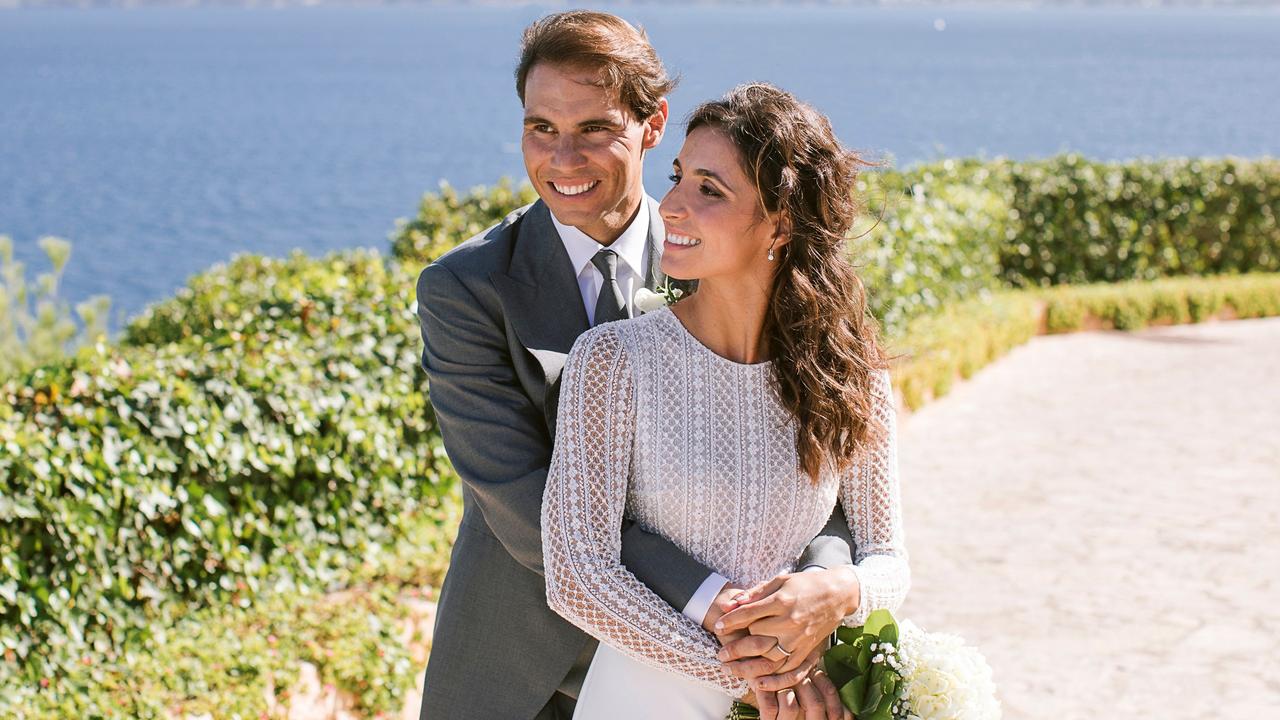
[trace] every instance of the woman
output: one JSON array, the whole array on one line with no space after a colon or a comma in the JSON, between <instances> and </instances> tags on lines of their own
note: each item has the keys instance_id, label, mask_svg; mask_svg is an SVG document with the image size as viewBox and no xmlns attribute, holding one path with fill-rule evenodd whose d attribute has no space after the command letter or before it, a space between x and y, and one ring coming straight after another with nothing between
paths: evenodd
<instances>
[{"instance_id":1,"label":"woman","mask_svg":"<svg viewBox=\"0 0 1280 720\"><path fill-rule=\"evenodd\" d=\"M749 698L747 685L717 660L718 641L660 599L619 564L620 524L624 515L667 537L713 570L748 586L790 571L798 554L823 525L838 498L843 503L856 545L855 568L861 591L845 624L860 625L874 608L898 608L910 583L896 476L893 397L861 285L843 251L856 208L850 192L861 161L838 143L826 118L777 87L753 83L694 110L661 210L668 234L661 267L672 278L699 280L698 292L669 308L590 330L576 342L563 371L557 438L541 514L548 601L553 610L601 641L578 702L575 718L723 718L733 698Z\"/></svg>"}]
</instances>

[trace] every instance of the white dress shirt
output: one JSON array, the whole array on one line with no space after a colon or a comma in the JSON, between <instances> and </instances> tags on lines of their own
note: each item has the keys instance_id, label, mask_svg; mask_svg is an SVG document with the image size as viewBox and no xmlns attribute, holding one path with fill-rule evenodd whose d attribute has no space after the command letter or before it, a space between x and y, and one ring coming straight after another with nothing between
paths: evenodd
<instances>
[{"instance_id":1,"label":"white dress shirt","mask_svg":"<svg viewBox=\"0 0 1280 720\"><path fill-rule=\"evenodd\" d=\"M618 254L617 279L631 317L635 316L633 297L637 290L644 287L647 268L646 246L648 241L650 215L647 196L632 221L612 244L606 246L598 242L576 227L564 225L552 214L553 223L570 258L578 283L589 324L594 325L594 309L604 280L600 271L590 261L602 249L607 248Z\"/></svg>"},{"instance_id":2,"label":"white dress shirt","mask_svg":"<svg viewBox=\"0 0 1280 720\"><path fill-rule=\"evenodd\" d=\"M576 276L589 323L594 325L594 310L604 278L591 261L600 249L607 247L618 255L617 280L631 317L636 317L633 299L636 290L644 287L648 260L646 249L650 226L650 211L647 193L632 221L612 244L607 246L601 244L576 227L562 224L552 212L552 221L567 252ZM716 596L729 580L713 571L702 583L681 612L700 626Z\"/></svg>"}]
</instances>

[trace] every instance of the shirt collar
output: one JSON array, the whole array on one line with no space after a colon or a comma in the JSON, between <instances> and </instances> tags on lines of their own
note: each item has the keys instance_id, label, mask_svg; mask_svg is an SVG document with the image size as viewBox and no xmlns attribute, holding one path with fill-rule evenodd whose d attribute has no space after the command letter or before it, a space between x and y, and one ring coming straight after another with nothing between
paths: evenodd
<instances>
[{"instance_id":1,"label":"shirt collar","mask_svg":"<svg viewBox=\"0 0 1280 720\"><path fill-rule=\"evenodd\" d=\"M648 242L650 210L648 195L644 194L638 212L623 232L608 248L614 251L638 278L644 278L645 274L643 265ZM605 247L577 228L563 224L551 213L552 221L567 251L574 269L575 276L579 276L588 265L599 250Z\"/></svg>"}]
</instances>

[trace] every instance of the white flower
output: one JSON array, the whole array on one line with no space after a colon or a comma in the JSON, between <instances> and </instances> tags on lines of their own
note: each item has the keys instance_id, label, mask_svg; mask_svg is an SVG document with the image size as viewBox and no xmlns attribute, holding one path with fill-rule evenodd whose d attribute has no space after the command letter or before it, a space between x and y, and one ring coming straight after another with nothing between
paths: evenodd
<instances>
[{"instance_id":1,"label":"white flower","mask_svg":"<svg viewBox=\"0 0 1280 720\"><path fill-rule=\"evenodd\" d=\"M966 646L959 636L937 633L926 633L910 621L901 621L899 655L903 662L902 676L906 684L905 697L912 715L924 720L998 720L1001 716L1001 707L996 697L992 671L985 659L975 648Z\"/></svg>"},{"instance_id":2,"label":"white flower","mask_svg":"<svg viewBox=\"0 0 1280 720\"><path fill-rule=\"evenodd\" d=\"M642 314L656 310L666 306L667 302L664 296L644 288L640 288L633 294L633 304L636 310Z\"/></svg>"}]
</instances>

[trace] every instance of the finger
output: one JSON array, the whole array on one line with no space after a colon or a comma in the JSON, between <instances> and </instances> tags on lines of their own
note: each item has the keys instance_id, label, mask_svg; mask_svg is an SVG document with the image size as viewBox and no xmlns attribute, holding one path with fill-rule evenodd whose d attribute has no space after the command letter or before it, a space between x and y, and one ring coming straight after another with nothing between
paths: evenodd
<instances>
[{"instance_id":1,"label":"finger","mask_svg":"<svg viewBox=\"0 0 1280 720\"><path fill-rule=\"evenodd\" d=\"M777 672L786 672L797 669L811 670L816 667L821 656L822 652L820 646L815 646L810 650L801 649L794 652L779 665Z\"/></svg>"},{"instance_id":2,"label":"finger","mask_svg":"<svg viewBox=\"0 0 1280 720\"><path fill-rule=\"evenodd\" d=\"M724 664L731 674L750 682L762 677L777 673L778 663L764 658L757 657ZM769 688L776 691L779 687Z\"/></svg>"},{"instance_id":3,"label":"finger","mask_svg":"<svg viewBox=\"0 0 1280 720\"><path fill-rule=\"evenodd\" d=\"M792 687L804 680L810 672L810 668L801 668L781 673L774 671L757 676L752 683L753 687L765 690L780 691L786 688Z\"/></svg>"},{"instance_id":4,"label":"finger","mask_svg":"<svg viewBox=\"0 0 1280 720\"><path fill-rule=\"evenodd\" d=\"M759 583L743 591L735 596L732 600L732 605L735 607L755 601L774 592L784 581L783 576L778 576L770 580Z\"/></svg>"},{"instance_id":5,"label":"finger","mask_svg":"<svg viewBox=\"0 0 1280 720\"><path fill-rule=\"evenodd\" d=\"M788 591L780 590L753 602L741 605L726 613L716 622L715 631L720 632L746 628L752 624L767 617L785 614L794 606L794 598Z\"/></svg>"},{"instance_id":6,"label":"finger","mask_svg":"<svg viewBox=\"0 0 1280 720\"><path fill-rule=\"evenodd\" d=\"M760 716L760 720L776 720L778 712L778 701L776 693L769 691L764 691L756 690L755 695Z\"/></svg>"},{"instance_id":7,"label":"finger","mask_svg":"<svg viewBox=\"0 0 1280 720\"><path fill-rule=\"evenodd\" d=\"M805 720L826 720L826 708L822 696L810 679L806 678L794 688L800 706Z\"/></svg>"},{"instance_id":8,"label":"finger","mask_svg":"<svg viewBox=\"0 0 1280 720\"><path fill-rule=\"evenodd\" d=\"M777 642L775 638L766 636L746 635L746 636L725 644L717 654L718 659L725 662L754 657L763 656L777 647ZM769 658L776 662L785 659L785 653L777 651L774 657Z\"/></svg>"},{"instance_id":9,"label":"finger","mask_svg":"<svg viewBox=\"0 0 1280 720\"><path fill-rule=\"evenodd\" d=\"M834 685L823 670L815 670L810 676L813 685L821 695L826 711L826 720L843 720L846 709L844 707L838 692Z\"/></svg>"},{"instance_id":10,"label":"finger","mask_svg":"<svg viewBox=\"0 0 1280 720\"><path fill-rule=\"evenodd\" d=\"M779 707L778 720L798 720L800 713L800 709L794 691L788 688L779 692L777 697Z\"/></svg>"}]
</instances>

